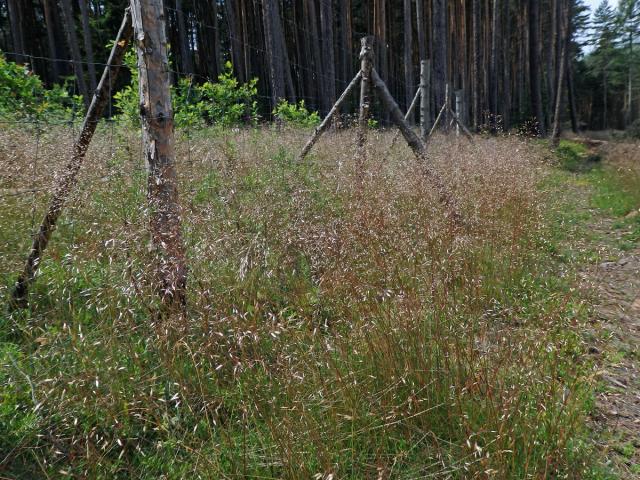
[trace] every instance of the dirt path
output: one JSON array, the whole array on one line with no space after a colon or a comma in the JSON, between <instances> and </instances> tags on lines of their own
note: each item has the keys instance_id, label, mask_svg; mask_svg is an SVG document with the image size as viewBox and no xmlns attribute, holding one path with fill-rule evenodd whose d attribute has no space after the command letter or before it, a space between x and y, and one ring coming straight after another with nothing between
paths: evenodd
<instances>
[{"instance_id":1,"label":"dirt path","mask_svg":"<svg viewBox=\"0 0 640 480\"><path fill-rule=\"evenodd\" d=\"M594 312L601 328L599 345L592 347L592 353L601 355L601 369L599 373L600 386L596 398L596 412L594 416L595 425L599 433L599 443L604 449L607 459L622 478L640 479L640 309L640 249L623 253L618 259L602 262L589 272L590 279L594 284L597 294Z\"/></svg>"},{"instance_id":2,"label":"dirt path","mask_svg":"<svg viewBox=\"0 0 640 480\"><path fill-rule=\"evenodd\" d=\"M596 394L596 407L593 417L598 447L603 453L609 466L623 479L640 479L640 246L628 251L623 251L615 247L622 232L614 226L614 219L600 218L590 227L598 239L596 247L606 258L583 272L584 279L591 287L594 293L593 316L595 328L595 339L589 353L597 357L599 367L598 378L599 383Z\"/></svg>"}]
</instances>

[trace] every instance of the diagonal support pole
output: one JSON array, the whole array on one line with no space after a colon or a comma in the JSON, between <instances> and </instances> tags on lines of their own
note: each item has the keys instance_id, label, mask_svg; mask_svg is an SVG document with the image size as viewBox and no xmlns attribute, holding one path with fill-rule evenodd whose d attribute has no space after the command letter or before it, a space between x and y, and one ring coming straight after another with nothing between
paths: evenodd
<instances>
[{"instance_id":1,"label":"diagonal support pole","mask_svg":"<svg viewBox=\"0 0 640 480\"><path fill-rule=\"evenodd\" d=\"M323 133L327 130L334 116L345 101L350 93L355 89L362 76L362 72L360 70L346 88L320 125L315 130L298 156L297 161L301 162L307 155Z\"/></svg>"},{"instance_id":2,"label":"diagonal support pole","mask_svg":"<svg viewBox=\"0 0 640 480\"><path fill-rule=\"evenodd\" d=\"M472 144L475 143L473 137L471 133L463 123L460 119L459 117L453 110L449 109L449 113L452 118L454 121L460 128L463 132L466 137Z\"/></svg>"},{"instance_id":3,"label":"diagonal support pole","mask_svg":"<svg viewBox=\"0 0 640 480\"><path fill-rule=\"evenodd\" d=\"M404 117L407 122L411 115L414 111L421 96L421 89L418 89ZM400 134L399 129L394 135L389 150L393 149L398 138Z\"/></svg>"},{"instance_id":4,"label":"diagonal support pole","mask_svg":"<svg viewBox=\"0 0 640 480\"><path fill-rule=\"evenodd\" d=\"M124 56L133 33L130 9L126 9L124 18L110 54L108 61L83 122L82 129L73 146L73 154L66 167L37 233L34 237L31 249L23 271L18 278L13 291L11 303L13 307L24 306L29 287L33 281L40 264L41 257L48 244L53 231L72 190L76 184L79 171L85 158L86 153L98 123L110 98L111 91L114 85L123 62Z\"/></svg>"}]
</instances>

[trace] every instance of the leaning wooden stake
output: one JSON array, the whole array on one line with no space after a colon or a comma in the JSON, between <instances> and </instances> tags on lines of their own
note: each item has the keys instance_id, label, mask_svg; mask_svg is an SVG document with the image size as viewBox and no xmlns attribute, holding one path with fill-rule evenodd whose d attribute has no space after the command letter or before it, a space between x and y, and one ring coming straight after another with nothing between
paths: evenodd
<instances>
[{"instance_id":1,"label":"leaning wooden stake","mask_svg":"<svg viewBox=\"0 0 640 480\"><path fill-rule=\"evenodd\" d=\"M35 236L23 271L16 281L12 297L14 306L23 306L31 283L39 267L41 258L66 202L77 181L77 176L98 123L106 105L110 98L111 92L116 80L132 35L132 26L130 10L126 9L124 18L100 81L84 119L81 131L74 143L72 156L67 164L45 215Z\"/></svg>"},{"instance_id":2,"label":"leaning wooden stake","mask_svg":"<svg viewBox=\"0 0 640 480\"><path fill-rule=\"evenodd\" d=\"M440 110L438 115L432 127L429 132L428 137L424 140L427 141L432 136L438 125L443 115L447 108L447 104L445 103Z\"/></svg>"},{"instance_id":3,"label":"leaning wooden stake","mask_svg":"<svg viewBox=\"0 0 640 480\"><path fill-rule=\"evenodd\" d=\"M404 117L407 122L414 111L417 105L419 99L421 95L421 91L422 90L418 89ZM394 134L389 150L390 150L394 147L400 134L399 130Z\"/></svg>"},{"instance_id":4,"label":"leaning wooden stake","mask_svg":"<svg viewBox=\"0 0 640 480\"><path fill-rule=\"evenodd\" d=\"M156 286L164 307L180 307L185 304L187 270L181 232L181 212L178 199L177 178L174 145L174 125L170 91L169 69L163 5L162 0L131 0L131 4L139 73L140 110L145 158L148 170L147 194L150 213L151 240L156 254Z\"/></svg>"},{"instance_id":5,"label":"leaning wooden stake","mask_svg":"<svg viewBox=\"0 0 640 480\"><path fill-rule=\"evenodd\" d=\"M384 106L390 114L392 120L397 126L417 158L421 163L425 175L435 187L438 193L439 199L447 208L452 219L458 226L461 222L461 217L455 199L439 175L430 168L427 156L426 145L412 129L405 119L399 107L388 90L386 85L374 68L371 74L374 86Z\"/></svg>"},{"instance_id":6,"label":"leaning wooden stake","mask_svg":"<svg viewBox=\"0 0 640 480\"><path fill-rule=\"evenodd\" d=\"M465 136L471 143L475 143L473 137L471 133L461 120L457 113L450 110L449 113L451 115L452 119L457 125L458 136L459 135L459 131L458 129L461 129Z\"/></svg>"},{"instance_id":7,"label":"leaning wooden stake","mask_svg":"<svg viewBox=\"0 0 640 480\"><path fill-rule=\"evenodd\" d=\"M350 93L355 89L362 76L362 72L360 70L344 91L322 122L315 130L298 156L298 161L302 161L310 151L322 134L324 133L331 123L334 116L345 101Z\"/></svg>"}]
</instances>

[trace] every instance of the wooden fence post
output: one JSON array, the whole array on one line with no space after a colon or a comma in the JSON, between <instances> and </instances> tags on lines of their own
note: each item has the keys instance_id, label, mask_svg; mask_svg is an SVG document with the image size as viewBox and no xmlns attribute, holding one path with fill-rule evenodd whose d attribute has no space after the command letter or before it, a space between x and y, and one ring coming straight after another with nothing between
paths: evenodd
<instances>
[{"instance_id":1,"label":"wooden fence post","mask_svg":"<svg viewBox=\"0 0 640 480\"><path fill-rule=\"evenodd\" d=\"M460 136L460 123L464 117L462 112L463 110L463 91L458 89L455 93L455 102L456 104L455 113L459 121L456 121L456 136Z\"/></svg>"},{"instance_id":2,"label":"wooden fence post","mask_svg":"<svg viewBox=\"0 0 640 480\"><path fill-rule=\"evenodd\" d=\"M369 114L371 106L371 74L373 66L373 36L366 36L361 39L361 50L360 54L361 66L361 84L357 142L357 167L360 171L357 174L361 174L365 156L365 147L367 134Z\"/></svg>"},{"instance_id":3,"label":"wooden fence post","mask_svg":"<svg viewBox=\"0 0 640 480\"><path fill-rule=\"evenodd\" d=\"M159 0L131 0L132 14L140 82L140 110L145 157L148 170L147 192L150 212L151 241L156 253L156 284L163 306L181 308L186 303L186 284L187 270L181 232L181 214L178 197L174 144L174 125L170 91L169 66L167 56L163 2Z\"/></svg>"},{"instance_id":4,"label":"wooden fence post","mask_svg":"<svg viewBox=\"0 0 640 480\"><path fill-rule=\"evenodd\" d=\"M45 215L33 240L30 252L23 271L17 279L12 295L12 307L24 306L29 287L32 282L39 267L42 255L48 244L53 231L71 192L76 184L78 174L83 162L88 148L98 123L111 96L111 92L116 80L132 35L132 26L130 10L126 9L122 23L100 81L84 119L80 134L74 142L72 157L66 165Z\"/></svg>"},{"instance_id":5,"label":"wooden fence post","mask_svg":"<svg viewBox=\"0 0 640 480\"><path fill-rule=\"evenodd\" d=\"M422 140L426 139L430 129L431 119L431 106L429 90L430 92L430 77L431 75L430 60L422 60L420 67L420 93L421 97L420 106L420 130Z\"/></svg>"}]
</instances>

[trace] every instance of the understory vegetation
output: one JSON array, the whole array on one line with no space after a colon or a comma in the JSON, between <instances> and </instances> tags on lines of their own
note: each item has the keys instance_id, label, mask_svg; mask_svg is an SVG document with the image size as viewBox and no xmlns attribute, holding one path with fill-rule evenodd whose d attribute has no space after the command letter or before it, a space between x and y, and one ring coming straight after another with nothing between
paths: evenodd
<instances>
[{"instance_id":1,"label":"understory vegetation","mask_svg":"<svg viewBox=\"0 0 640 480\"><path fill-rule=\"evenodd\" d=\"M284 128L202 129L176 142L185 239L190 263L187 316L160 320L153 315L155 298L146 278L151 260L145 210L146 177L137 133L111 125L101 127L91 148L77 189L47 250L26 311L2 312L0 319L0 475L25 478L369 478L609 478L597 467L585 421L593 405L590 362L580 332L589 310L575 286L575 259L559 254L571 231L553 194L563 179L578 175L552 166L545 146L515 137L479 138L475 146L454 138L436 137L430 146L430 157L459 200L465 226L454 227L406 145L389 150L392 132L371 131L363 175L355 174L354 135L349 129L330 134L304 165L293 161L308 132ZM72 141L69 130L29 131L5 128L0 135L1 189L0 219L1 295L6 299Z\"/></svg>"}]
</instances>

